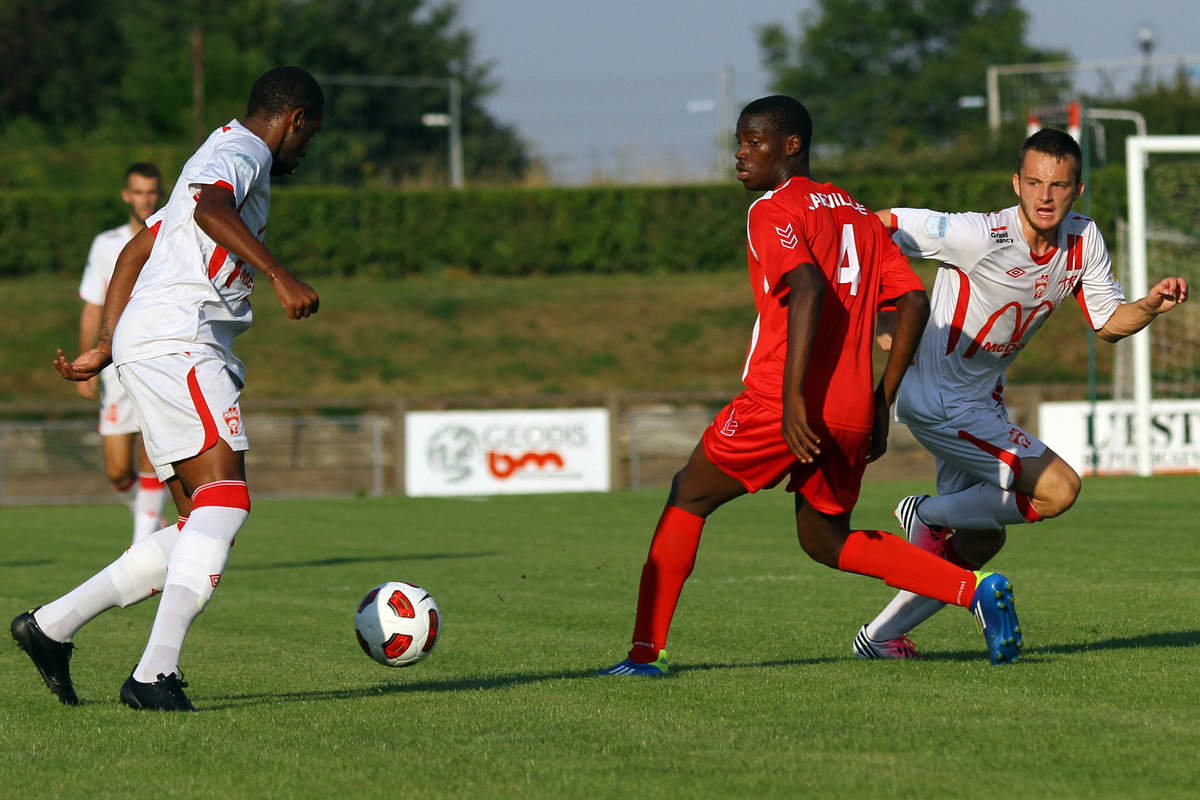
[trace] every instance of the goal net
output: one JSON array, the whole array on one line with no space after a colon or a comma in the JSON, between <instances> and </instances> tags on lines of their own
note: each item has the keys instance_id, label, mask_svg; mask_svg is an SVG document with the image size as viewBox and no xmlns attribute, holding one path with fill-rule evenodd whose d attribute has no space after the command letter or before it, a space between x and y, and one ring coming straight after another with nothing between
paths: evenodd
<instances>
[{"instance_id":1,"label":"goal net","mask_svg":"<svg viewBox=\"0 0 1200 800\"><path fill-rule=\"evenodd\" d=\"M1119 345L1114 366L1114 396L1117 401L1128 400L1133 404L1133 430L1138 474L1197 468L1195 453L1180 452L1180 447L1196 449L1200 440L1200 303L1194 298ZM1126 140L1128 204L1128 224L1124 231L1129 251L1120 253L1118 275L1131 301L1141 297L1162 277L1183 275L1194 292L1200 289L1200 142L1200 136L1132 136Z\"/></svg>"}]
</instances>

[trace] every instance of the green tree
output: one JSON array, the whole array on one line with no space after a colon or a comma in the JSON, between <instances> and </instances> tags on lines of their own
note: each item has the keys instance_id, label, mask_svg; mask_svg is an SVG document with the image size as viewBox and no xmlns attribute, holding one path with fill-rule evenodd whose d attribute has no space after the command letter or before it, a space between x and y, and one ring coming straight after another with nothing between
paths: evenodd
<instances>
[{"instance_id":1,"label":"green tree","mask_svg":"<svg viewBox=\"0 0 1200 800\"><path fill-rule=\"evenodd\" d=\"M193 141L192 30L203 31L204 132L244 112L248 86L265 69L280 63L296 64L323 75L375 75L459 80L462 90L462 124L467 178L509 178L520 176L529 164L526 148L513 131L489 116L482 103L495 88L490 65L475 58L473 35L459 24L459 6L452 0L230 0L220 3L192 0L164 3L159 0L0 0L0 186L26 185L52 174L84 174L89 148L100 158L111 158L114 146L169 144L187 149ZM445 88L400 92L327 86L327 124L298 178L307 182L328 181L393 183L422 177L444 182L448 149L446 130L424 127L420 115L448 107ZM48 158L74 161L60 169L39 164Z\"/></svg>"},{"instance_id":2,"label":"green tree","mask_svg":"<svg viewBox=\"0 0 1200 800\"><path fill-rule=\"evenodd\" d=\"M778 22L761 28L758 36L764 64L772 76L772 90L800 98L812 112L816 128L814 145L835 145L853 149L884 148L897 154L916 146L949 143L965 131L982 131L982 115L964 113L957 103L962 96L984 94L987 65L1062 60L1063 52L1037 49L1025 43L1027 15L1016 0L817 0L815 9L800 14L800 32L794 37Z\"/></svg>"}]
</instances>

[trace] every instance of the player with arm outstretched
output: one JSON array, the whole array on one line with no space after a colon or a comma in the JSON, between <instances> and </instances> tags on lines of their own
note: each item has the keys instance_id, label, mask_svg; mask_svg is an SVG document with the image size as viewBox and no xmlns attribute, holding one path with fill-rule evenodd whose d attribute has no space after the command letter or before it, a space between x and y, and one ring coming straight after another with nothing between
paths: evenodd
<instances>
[{"instance_id":1,"label":"player with arm outstretched","mask_svg":"<svg viewBox=\"0 0 1200 800\"><path fill-rule=\"evenodd\" d=\"M97 399L97 385L99 389L99 426L106 472L115 493L133 514L133 543L160 528L166 490L154 472L139 439L139 429L132 402L118 380L115 366L109 365L97 377L76 383L78 394L89 399ZM79 324L79 349L83 353L97 341L105 297L119 253L132 237L145 227L145 221L156 209L162 194L161 176L157 166L146 162L139 162L127 167L121 196L128 208L128 223L98 234L91 245L78 293L83 302Z\"/></svg>"},{"instance_id":2,"label":"player with arm outstretched","mask_svg":"<svg viewBox=\"0 0 1200 800\"><path fill-rule=\"evenodd\" d=\"M865 465L885 452L889 407L929 314L924 288L877 218L842 189L810 178L811 120L803 104L790 97L772 96L753 101L742 112L737 123L737 177L747 189L766 192L750 206L747 217L747 249L750 283L758 313L742 377L746 390L719 412L682 470L676 475L642 570L632 648L627 658L604 674L662 676L668 669L665 650L667 635L682 588L693 567L704 522L721 505L744 494L773 486L786 478L794 495L798 541L811 558L834 569L866 575L975 610L988 620L988 648L994 659L1004 659L1008 646L1004 632L1017 626L1007 579L959 568L883 531L850 529L850 514L857 500ZM895 297L900 320L881 380L873 386L871 354L877 305Z\"/></svg>"},{"instance_id":3,"label":"player with arm outstretched","mask_svg":"<svg viewBox=\"0 0 1200 800\"><path fill-rule=\"evenodd\" d=\"M169 200L121 252L108 290L96 345L69 363L60 350L54 366L69 380L89 380L111 362L133 400L148 455L159 477L168 483L183 519L130 546L116 561L62 597L13 619L11 635L33 660L48 687L67 705L79 702L68 670L73 637L86 623L111 607L125 607L162 592L146 650L119 692L121 701L132 708L177 711L195 710L183 690L179 659L186 631L217 589L234 538L249 516L250 504L243 459L248 446L239 404L245 369L232 352L233 339L252 323L250 296L256 271L267 279L289 318L300 319L318 311L318 295L280 263L264 244L272 176L294 172L321 123L325 98L313 77L297 67L278 67L263 74L251 89L246 116L218 128L186 163Z\"/></svg>"},{"instance_id":4,"label":"player with arm outstretched","mask_svg":"<svg viewBox=\"0 0 1200 800\"><path fill-rule=\"evenodd\" d=\"M932 293L932 313L913 363L901 383L895 415L936 458L938 495L903 497L894 513L912 542L966 569L981 569L1004 545L1007 525L1043 520L1064 513L1076 501L1082 483L1072 468L1035 436L1009 420L1003 401L1005 371L1056 307L1073 296L1097 336L1112 343L1141 329L1188 297L1188 283L1181 277L1164 278L1142 299L1128 303L1114 278L1105 243L1094 221L1071 210L1082 193L1080 146L1065 132L1045 128L1024 141L1012 182L1019 204L993 213L947 213L922 209L896 208L879 211L906 255L942 261ZM941 601L902 591L882 613L858 631L852 650L861 658L917 656L906 634L942 607Z\"/></svg>"}]
</instances>

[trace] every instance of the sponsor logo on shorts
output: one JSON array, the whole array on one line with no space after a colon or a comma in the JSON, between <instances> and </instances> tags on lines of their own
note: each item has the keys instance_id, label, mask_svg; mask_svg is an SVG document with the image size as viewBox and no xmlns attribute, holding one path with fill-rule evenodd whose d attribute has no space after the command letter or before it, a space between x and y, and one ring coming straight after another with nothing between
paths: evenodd
<instances>
[{"instance_id":1,"label":"sponsor logo on shorts","mask_svg":"<svg viewBox=\"0 0 1200 800\"><path fill-rule=\"evenodd\" d=\"M733 436L736 432L738 428L738 423L735 416L735 411L731 408L730 413L719 432L721 435L729 437Z\"/></svg>"},{"instance_id":2,"label":"sponsor logo on shorts","mask_svg":"<svg viewBox=\"0 0 1200 800\"><path fill-rule=\"evenodd\" d=\"M1028 449L1032 443L1030 437L1018 428L1014 427L1010 429L1008 437L1012 443L1023 448Z\"/></svg>"},{"instance_id":3,"label":"sponsor logo on shorts","mask_svg":"<svg viewBox=\"0 0 1200 800\"><path fill-rule=\"evenodd\" d=\"M119 421L119 413L117 404L113 403L106 406L104 414L104 418L109 422L114 424Z\"/></svg>"},{"instance_id":4,"label":"sponsor logo on shorts","mask_svg":"<svg viewBox=\"0 0 1200 800\"><path fill-rule=\"evenodd\" d=\"M208 576L212 586L215 589L218 585L221 578L221 574L220 573L216 574L211 574Z\"/></svg>"},{"instance_id":5,"label":"sponsor logo on shorts","mask_svg":"<svg viewBox=\"0 0 1200 800\"><path fill-rule=\"evenodd\" d=\"M235 436L240 434L241 428L240 414L238 406L232 406L223 413L223 418L230 434Z\"/></svg>"}]
</instances>

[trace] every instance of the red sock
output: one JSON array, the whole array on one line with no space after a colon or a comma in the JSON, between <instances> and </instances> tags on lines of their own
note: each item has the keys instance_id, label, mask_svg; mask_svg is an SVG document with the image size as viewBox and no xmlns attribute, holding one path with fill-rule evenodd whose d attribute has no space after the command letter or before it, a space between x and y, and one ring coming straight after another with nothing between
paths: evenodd
<instances>
[{"instance_id":1,"label":"red sock","mask_svg":"<svg viewBox=\"0 0 1200 800\"><path fill-rule=\"evenodd\" d=\"M647 560L642 571L632 649L629 656L634 662L649 663L656 659L659 651L665 647L667 635L683 585L693 569L704 519L675 507L667 506L659 520L651 543Z\"/></svg>"},{"instance_id":2,"label":"red sock","mask_svg":"<svg viewBox=\"0 0 1200 800\"><path fill-rule=\"evenodd\" d=\"M974 573L946 561L913 545L898 536L881 531L853 530L847 537L838 560L838 569L883 579L889 586L906 590L952 604L965 607L970 603L977 581Z\"/></svg>"}]
</instances>

